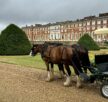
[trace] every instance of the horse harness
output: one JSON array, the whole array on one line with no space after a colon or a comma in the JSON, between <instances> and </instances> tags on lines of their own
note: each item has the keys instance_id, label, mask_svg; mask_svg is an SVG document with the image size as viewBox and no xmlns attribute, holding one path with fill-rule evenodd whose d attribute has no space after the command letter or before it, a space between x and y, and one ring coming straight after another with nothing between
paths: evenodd
<instances>
[{"instance_id":1,"label":"horse harness","mask_svg":"<svg viewBox=\"0 0 108 102\"><path fill-rule=\"evenodd\" d=\"M48 49L46 49L46 52L48 52L48 53L47 57L44 52L43 57L49 58L50 60L51 56L51 53L54 48L59 46L60 45L57 46L52 46L49 48L49 51L47 51ZM63 48L61 52L61 61L64 61L63 57L62 57L65 49L67 48L64 46L63 47Z\"/></svg>"}]
</instances>

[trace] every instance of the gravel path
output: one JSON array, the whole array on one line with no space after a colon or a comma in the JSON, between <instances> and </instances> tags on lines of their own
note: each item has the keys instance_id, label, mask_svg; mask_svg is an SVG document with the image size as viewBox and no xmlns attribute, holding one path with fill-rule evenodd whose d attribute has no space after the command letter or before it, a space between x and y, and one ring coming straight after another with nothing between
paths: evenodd
<instances>
[{"instance_id":1,"label":"gravel path","mask_svg":"<svg viewBox=\"0 0 108 102\"><path fill-rule=\"evenodd\" d=\"M72 81L72 83L71 87L65 87L63 86L63 82L64 80L57 79L57 75L56 74L55 81L51 82L45 82L44 80L46 76L46 71L34 69L32 68L28 68L20 66L10 64L0 63L0 102L108 102L108 100L102 97L99 92L99 89L97 88L93 85L87 85L87 84L81 89L77 89L75 86L75 82Z\"/></svg>"}]
</instances>

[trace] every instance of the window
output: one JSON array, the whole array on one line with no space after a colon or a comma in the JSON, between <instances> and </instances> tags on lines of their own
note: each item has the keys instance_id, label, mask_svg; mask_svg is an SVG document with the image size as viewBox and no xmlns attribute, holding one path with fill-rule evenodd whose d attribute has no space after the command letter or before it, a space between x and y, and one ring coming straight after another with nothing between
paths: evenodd
<instances>
[{"instance_id":1,"label":"window","mask_svg":"<svg viewBox=\"0 0 108 102\"><path fill-rule=\"evenodd\" d=\"M79 26L81 27L82 25L80 22Z\"/></svg>"},{"instance_id":2,"label":"window","mask_svg":"<svg viewBox=\"0 0 108 102\"><path fill-rule=\"evenodd\" d=\"M90 22L87 22L87 25L90 25Z\"/></svg>"},{"instance_id":3,"label":"window","mask_svg":"<svg viewBox=\"0 0 108 102\"><path fill-rule=\"evenodd\" d=\"M79 31L82 31L82 28L79 28Z\"/></svg>"},{"instance_id":4,"label":"window","mask_svg":"<svg viewBox=\"0 0 108 102\"><path fill-rule=\"evenodd\" d=\"M68 25L68 28L70 28L70 25Z\"/></svg>"},{"instance_id":5,"label":"window","mask_svg":"<svg viewBox=\"0 0 108 102\"><path fill-rule=\"evenodd\" d=\"M87 30L90 30L90 27L87 27Z\"/></svg>"},{"instance_id":6,"label":"window","mask_svg":"<svg viewBox=\"0 0 108 102\"><path fill-rule=\"evenodd\" d=\"M63 29L61 29L61 32L63 32Z\"/></svg>"},{"instance_id":7,"label":"window","mask_svg":"<svg viewBox=\"0 0 108 102\"><path fill-rule=\"evenodd\" d=\"M73 23L71 26L72 27L74 27Z\"/></svg>"},{"instance_id":8,"label":"window","mask_svg":"<svg viewBox=\"0 0 108 102\"><path fill-rule=\"evenodd\" d=\"M107 20L103 20L103 24L106 24L107 22Z\"/></svg>"},{"instance_id":9,"label":"window","mask_svg":"<svg viewBox=\"0 0 108 102\"><path fill-rule=\"evenodd\" d=\"M63 28L63 26L60 27Z\"/></svg>"},{"instance_id":10,"label":"window","mask_svg":"<svg viewBox=\"0 0 108 102\"><path fill-rule=\"evenodd\" d=\"M75 27L78 27L78 24L75 24Z\"/></svg>"},{"instance_id":11,"label":"window","mask_svg":"<svg viewBox=\"0 0 108 102\"><path fill-rule=\"evenodd\" d=\"M101 21L99 20L98 19L97 24L101 24Z\"/></svg>"},{"instance_id":12,"label":"window","mask_svg":"<svg viewBox=\"0 0 108 102\"><path fill-rule=\"evenodd\" d=\"M83 26L86 26L86 23L83 23Z\"/></svg>"},{"instance_id":13,"label":"window","mask_svg":"<svg viewBox=\"0 0 108 102\"><path fill-rule=\"evenodd\" d=\"M92 21L92 25L95 25L96 24L95 21Z\"/></svg>"}]
</instances>

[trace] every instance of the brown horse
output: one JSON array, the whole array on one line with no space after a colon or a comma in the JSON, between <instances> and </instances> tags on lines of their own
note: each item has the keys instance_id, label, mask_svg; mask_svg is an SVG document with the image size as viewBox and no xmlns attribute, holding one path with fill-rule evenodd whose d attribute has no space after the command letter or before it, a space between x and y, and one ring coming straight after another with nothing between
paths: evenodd
<instances>
[{"instance_id":1,"label":"brown horse","mask_svg":"<svg viewBox=\"0 0 108 102\"><path fill-rule=\"evenodd\" d=\"M75 48L75 50L77 53L80 61L81 67L83 67L85 73L87 73L87 67L89 69L91 64L90 63L88 52L88 50L84 47L78 44L74 44L73 43L72 48Z\"/></svg>"},{"instance_id":2,"label":"brown horse","mask_svg":"<svg viewBox=\"0 0 108 102\"><path fill-rule=\"evenodd\" d=\"M44 44L33 44L33 48L32 49L37 46L39 45L41 47L39 48L44 48L44 51L46 47L47 49L47 47L52 45L53 46L59 46L64 44L60 43L57 43L53 42L55 43L51 42L45 42ZM65 77L66 75L65 71L64 70L63 64L61 63L57 64L57 65L59 69L60 77L59 76L60 79ZM50 66L52 70L54 66L54 64L50 62L49 64L49 68ZM42 59L44 56L44 54L41 54ZM33 53L32 51L32 55L35 55ZM39 49L39 53L40 51L41 49ZM31 56L31 51L30 54ZM41 53L43 53L42 51ZM45 47L43 47L43 46L44 46Z\"/></svg>"},{"instance_id":3,"label":"brown horse","mask_svg":"<svg viewBox=\"0 0 108 102\"><path fill-rule=\"evenodd\" d=\"M75 48L74 50L71 46L67 46L59 45L61 46L56 46L45 44L41 45L37 45L33 46L32 51L31 49L32 55L36 55L38 52L42 55L41 56L45 63L47 67L48 74L47 81L49 81L53 79L53 69L49 67L49 64L64 64L65 68L66 69L68 74L66 80L66 82L64 82L65 87L66 86L70 85L71 79L70 80L71 72L69 66L70 65L72 65L74 69L76 74L77 74L77 84L78 88L80 86L79 79L79 73L82 73L82 71L79 60L77 57L76 53L75 52Z\"/></svg>"}]
</instances>

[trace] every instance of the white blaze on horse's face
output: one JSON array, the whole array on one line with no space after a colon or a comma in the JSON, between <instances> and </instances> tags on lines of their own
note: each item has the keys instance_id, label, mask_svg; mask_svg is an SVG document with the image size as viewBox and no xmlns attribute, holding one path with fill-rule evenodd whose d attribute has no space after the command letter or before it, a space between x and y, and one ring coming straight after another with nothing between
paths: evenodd
<instances>
[{"instance_id":1,"label":"white blaze on horse's face","mask_svg":"<svg viewBox=\"0 0 108 102\"><path fill-rule=\"evenodd\" d=\"M31 51L29 55L31 56L35 56L37 53L37 48L36 47L32 47Z\"/></svg>"},{"instance_id":2,"label":"white blaze on horse's face","mask_svg":"<svg viewBox=\"0 0 108 102\"><path fill-rule=\"evenodd\" d=\"M32 51L30 51L29 55L32 56Z\"/></svg>"},{"instance_id":3,"label":"white blaze on horse's face","mask_svg":"<svg viewBox=\"0 0 108 102\"><path fill-rule=\"evenodd\" d=\"M34 56L34 54L32 50L31 50L29 54L30 56Z\"/></svg>"}]
</instances>

